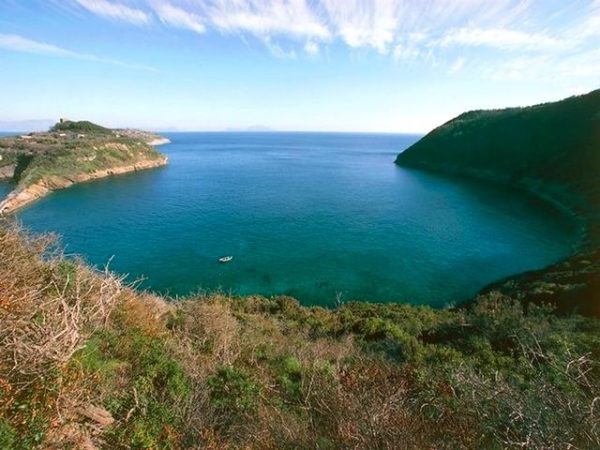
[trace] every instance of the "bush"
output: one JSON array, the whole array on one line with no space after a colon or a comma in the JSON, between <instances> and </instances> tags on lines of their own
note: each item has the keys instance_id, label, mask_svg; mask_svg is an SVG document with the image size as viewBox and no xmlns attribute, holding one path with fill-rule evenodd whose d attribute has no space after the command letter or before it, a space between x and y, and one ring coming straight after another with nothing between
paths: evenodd
<instances>
[{"instance_id":1,"label":"bush","mask_svg":"<svg viewBox=\"0 0 600 450\"><path fill-rule=\"evenodd\" d=\"M207 383L210 393L211 402L223 415L240 416L251 414L256 411L258 405L257 398L260 392L260 387L249 375L238 369L231 367L223 367L218 370L216 374L208 378Z\"/></svg>"}]
</instances>

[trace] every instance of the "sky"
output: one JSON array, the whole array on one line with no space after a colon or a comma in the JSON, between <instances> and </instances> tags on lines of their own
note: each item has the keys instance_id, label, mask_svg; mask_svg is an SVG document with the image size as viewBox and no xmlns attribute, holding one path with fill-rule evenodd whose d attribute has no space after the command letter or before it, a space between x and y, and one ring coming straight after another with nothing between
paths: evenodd
<instances>
[{"instance_id":1,"label":"sky","mask_svg":"<svg viewBox=\"0 0 600 450\"><path fill-rule=\"evenodd\" d=\"M137 127L156 130L212 130L243 129L259 126L279 130L387 132L424 133L466 110L521 106L556 100L600 88L600 0L136 0L0 0L0 122L57 119L90 120L111 127Z\"/></svg>"}]
</instances>

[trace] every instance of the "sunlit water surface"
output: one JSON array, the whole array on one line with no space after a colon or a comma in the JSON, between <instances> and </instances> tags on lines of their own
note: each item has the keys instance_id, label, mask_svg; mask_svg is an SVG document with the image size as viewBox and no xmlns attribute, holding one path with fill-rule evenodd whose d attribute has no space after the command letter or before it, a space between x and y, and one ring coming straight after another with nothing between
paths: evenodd
<instances>
[{"instance_id":1,"label":"sunlit water surface","mask_svg":"<svg viewBox=\"0 0 600 450\"><path fill-rule=\"evenodd\" d=\"M142 287L173 295L219 289L237 294L290 294L306 304L332 305L339 292L343 300L400 301L438 306L467 299L487 284L508 275L545 266L567 255L577 243L577 231L571 222L546 205L524 194L481 183L438 176L393 165L396 154L417 140L417 136L319 133L168 133L173 143L159 148L171 158L168 167L78 185L52 194L17 215L32 230L59 232L68 252L83 255L89 262L101 266L110 261L110 268L133 279L143 277ZM218 264L217 259L227 254L235 257L230 264Z\"/></svg>"}]
</instances>

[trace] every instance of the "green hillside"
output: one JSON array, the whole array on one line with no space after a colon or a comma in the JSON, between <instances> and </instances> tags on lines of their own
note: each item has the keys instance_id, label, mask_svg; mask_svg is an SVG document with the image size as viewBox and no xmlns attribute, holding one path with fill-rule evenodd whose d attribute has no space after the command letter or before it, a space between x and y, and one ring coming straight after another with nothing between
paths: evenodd
<instances>
[{"instance_id":1,"label":"green hillside","mask_svg":"<svg viewBox=\"0 0 600 450\"><path fill-rule=\"evenodd\" d=\"M464 113L432 131L397 157L396 161L399 165L445 173L469 176L522 188L553 202L571 213L583 224L586 235L585 245L570 258L542 270L524 274L497 283L490 288L519 299L525 303L553 303L566 312L575 309L586 314L600 315L600 119L600 89L584 95L570 98L557 102L528 107L486 111L475 111Z\"/></svg>"},{"instance_id":2,"label":"green hillside","mask_svg":"<svg viewBox=\"0 0 600 450\"><path fill-rule=\"evenodd\" d=\"M96 124L89 121L76 121L62 120L56 124L49 130L52 132L61 132L68 131L80 133L87 133L106 134L111 133L111 130Z\"/></svg>"},{"instance_id":3,"label":"green hillside","mask_svg":"<svg viewBox=\"0 0 600 450\"><path fill-rule=\"evenodd\" d=\"M159 136L150 133L133 130L111 130L87 121L75 122L63 121L58 123L48 132L0 138L0 178L13 182L14 191L5 199L0 198L0 213L11 212L55 190L67 187L73 184L107 176L166 164L166 157L157 151L150 143Z\"/></svg>"},{"instance_id":4,"label":"green hillside","mask_svg":"<svg viewBox=\"0 0 600 450\"><path fill-rule=\"evenodd\" d=\"M600 89L585 95L570 98L557 102L527 107L485 111L473 111L465 113L437 128L398 156L395 163L405 166L469 175L501 182L519 185L551 198L572 209L593 212L600 203L600 101Z\"/></svg>"}]
</instances>

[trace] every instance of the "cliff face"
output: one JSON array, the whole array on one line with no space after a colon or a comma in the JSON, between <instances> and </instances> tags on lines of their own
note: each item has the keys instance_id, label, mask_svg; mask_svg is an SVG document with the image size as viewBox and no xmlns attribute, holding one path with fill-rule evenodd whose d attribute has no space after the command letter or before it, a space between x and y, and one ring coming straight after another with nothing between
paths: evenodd
<instances>
[{"instance_id":1,"label":"cliff face","mask_svg":"<svg viewBox=\"0 0 600 450\"><path fill-rule=\"evenodd\" d=\"M168 144L169 140L155 134L134 130L109 130L87 122L62 122L47 133L35 133L30 135L0 139L0 155L4 163L0 168L0 178L9 179L16 183L16 187L0 204L0 214L12 212L42 197L55 190L68 187L73 184L125 173L167 165L167 157L156 151L152 145Z\"/></svg>"},{"instance_id":2,"label":"cliff face","mask_svg":"<svg viewBox=\"0 0 600 450\"><path fill-rule=\"evenodd\" d=\"M588 94L559 101L530 107L487 111L474 111L465 113L437 128L398 156L395 162L400 165L471 176L519 186L559 203L578 213L595 216L594 222L599 223L598 208L600 200L600 89Z\"/></svg>"}]
</instances>

